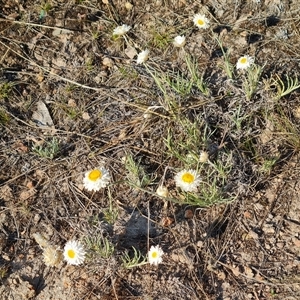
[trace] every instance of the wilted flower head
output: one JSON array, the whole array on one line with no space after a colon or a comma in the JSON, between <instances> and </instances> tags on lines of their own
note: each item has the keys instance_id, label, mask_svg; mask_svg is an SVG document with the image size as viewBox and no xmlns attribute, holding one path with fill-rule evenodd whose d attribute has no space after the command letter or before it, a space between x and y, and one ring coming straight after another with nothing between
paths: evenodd
<instances>
[{"instance_id":1,"label":"wilted flower head","mask_svg":"<svg viewBox=\"0 0 300 300\"><path fill-rule=\"evenodd\" d=\"M205 15L201 14L196 14L193 19L194 24L199 28L203 29L207 29L209 26L209 21L210 23L209 19L206 18Z\"/></svg>"},{"instance_id":2,"label":"wilted flower head","mask_svg":"<svg viewBox=\"0 0 300 300\"><path fill-rule=\"evenodd\" d=\"M237 69L246 69L250 67L254 62L254 58L253 58L248 55L244 55L246 56L243 56L239 58L237 63L236 66Z\"/></svg>"},{"instance_id":3,"label":"wilted flower head","mask_svg":"<svg viewBox=\"0 0 300 300\"><path fill-rule=\"evenodd\" d=\"M199 162L204 163L208 161L209 156L207 152L205 151L201 151L199 158Z\"/></svg>"},{"instance_id":4,"label":"wilted flower head","mask_svg":"<svg viewBox=\"0 0 300 300\"><path fill-rule=\"evenodd\" d=\"M43 249L43 255L44 261L47 266L57 266L62 260L62 252L57 248L51 245L49 245L49 246Z\"/></svg>"},{"instance_id":5,"label":"wilted flower head","mask_svg":"<svg viewBox=\"0 0 300 300\"><path fill-rule=\"evenodd\" d=\"M132 27L125 24L122 25L117 27L113 30L113 35L116 35L121 36L127 33L131 28Z\"/></svg>"},{"instance_id":6,"label":"wilted flower head","mask_svg":"<svg viewBox=\"0 0 300 300\"><path fill-rule=\"evenodd\" d=\"M148 260L150 264L158 265L158 264L162 262L162 256L164 253L162 249L161 249L159 245L155 246L151 246L151 247L148 253Z\"/></svg>"},{"instance_id":7,"label":"wilted flower head","mask_svg":"<svg viewBox=\"0 0 300 300\"><path fill-rule=\"evenodd\" d=\"M108 171L103 167L99 167L101 168L94 169L89 171L85 173L85 176L83 180L84 187L89 191L98 191L102 188L106 187L109 184L110 180L110 175Z\"/></svg>"},{"instance_id":8,"label":"wilted flower head","mask_svg":"<svg viewBox=\"0 0 300 300\"><path fill-rule=\"evenodd\" d=\"M144 118L146 119L150 119L153 115L149 112L145 112L143 115Z\"/></svg>"},{"instance_id":9,"label":"wilted flower head","mask_svg":"<svg viewBox=\"0 0 300 300\"><path fill-rule=\"evenodd\" d=\"M42 234L38 233L33 233L33 236L36 241L42 249L43 251L43 255L44 261L47 266L56 266L61 262L62 258L62 254L58 247L53 246Z\"/></svg>"},{"instance_id":10,"label":"wilted flower head","mask_svg":"<svg viewBox=\"0 0 300 300\"><path fill-rule=\"evenodd\" d=\"M140 64L145 62L148 58L149 54L149 50L147 49L143 51L138 54L137 60L137 64Z\"/></svg>"},{"instance_id":11,"label":"wilted flower head","mask_svg":"<svg viewBox=\"0 0 300 300\"><path fill-rule=\"evenodd\" d=\"M198 175L196 170L183 170L176 174L175 179L176 186L180 187L183 191L189 192L196 191L198 186L201 181L200 176Z\"/></svg>"},{"instance_id":12,"label":"wilted flower head","mask_svg":"<svg viewBox=\"0 0 300 300\"><path fill-rule=\"evenodd\" d=\"M85 251L81 243L78 241L72 240L74 241L68 241L65 246L64 249L63 255L68 264L74 265L78 265L84 262L86 252Z\"/></svg>"},{"instance_id":13,"label":"wilted flower head","mask_svg":"<svg viewBox=\"0 0 300 300\"><path fill-rule=\"evenodd\" d=\"M185 36L177 36L174 38L173 45L176 47L183 47L185 44L186 40Z\"/></svg>"},{"instance_id":14,"label":"wilted flower head","mask_svg":"<svg viewBox=\"0 0 300 300\"><path fill-rule=\"evenodd\" d=\"M166 187L162 185L161 185L157 188L156 192L158 196L165 197L165 199L168 195L168 191L167 187Z\"/></svg>"}]
</instances>

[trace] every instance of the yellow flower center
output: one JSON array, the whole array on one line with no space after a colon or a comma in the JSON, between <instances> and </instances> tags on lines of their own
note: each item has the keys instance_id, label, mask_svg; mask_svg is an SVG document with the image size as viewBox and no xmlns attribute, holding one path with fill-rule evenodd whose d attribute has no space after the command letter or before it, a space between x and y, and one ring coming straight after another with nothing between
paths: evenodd
<instances>
[{"instance_id":1,"label":"yellow flower center","mask_svg":"<svg viewBox=\"0 0 300 300\"><path fill-rule=\"evenodd\" d=\"M96 169L94 170L92 170L89 174L88 176L89 180L94 181L95 181L102 177L102 174L100 170Z\"/></svg>"},{"instance_id":2,"label":"yellow flower center","mask_svg":"<svg viewBox=\"0 0 300 300\"><path fill-rule=\"evenodd\" d=\"M198 19L197 22L199 26L201 26L205 25L205 24L204 20L200 19Z\"/></svg>"},{"instance_id":3,"label":"yellow flower center","mask_svg":"<svg viewBox=\"0 0 300 300\"><path fill-rule=\"evenodd\" d=\"M75 252L74 250L70 249L69 249L67 253L69 258L71 258L71 259L75 258L76 253Z\"/></svg>"},{"instance_id":4,"label":"yellow flower center","mask_svg":"<svg viewBox=\"0 0 300 300\"><path fill-rule=\"evenodd\" d=\"M151 255L153 259L156 259L158 257L158 253L157 252L153 252Z\"/></svg>"},{"instance_id":5,"label":"yellow flower center","mask_svg":"<svg viewBox=\"0 0 300 300\"><path fill-rule=\"evenodd\" d=\"M184 173L182 176L182 181L186 183L190 183L189 184L193 182L195 178L194 177L191 173Z\"/></svg>"},{"instance_id":6,"label":"yellow flower center","mask_svg":"<svg viewBox=\"0 0 300 300\"><path fill-rule=\"evenodd\" d=\"M240 59L240 63L242 64L246 64L247 63L247 59L248 58L244 57Z\"/></svg>"}]
</instances>

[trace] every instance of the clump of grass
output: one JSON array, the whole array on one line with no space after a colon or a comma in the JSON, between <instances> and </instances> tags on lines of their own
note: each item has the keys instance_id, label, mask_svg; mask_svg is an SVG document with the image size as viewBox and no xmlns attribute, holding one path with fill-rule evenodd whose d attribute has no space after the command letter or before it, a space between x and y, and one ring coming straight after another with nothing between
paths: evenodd
<instances>
[{"instance_id":1,"label":"clump of grass","mask_svg":"<svg viewBox=\"0 0 300 300\"><path fill-rule=\"evenodd\" d=\"M191 93L191 90L193 86L193 82L185 77L185 76L178 71L177 72L176 74L167 74L165 78L166 83L170 86L173 91L181 95L185 96Z\"/></svg>"},{"instance_id":2,"label":"clump of grass","mask_svg":"<svg viewBox=\"0 0 300 300\"><path fill-rule=\"evenodd\" d=\"M177 129L181 131L181 135L179 137L173 129L169 129L165 142L168 151L168 155L175 158L181 162L185 167L189 168L197 162L200 150L206 148L208 141L209 136L207 128L202 121L198 120L193 122L185 118L183 118L176 121L181 126Z\"/></svg>"},{"instance_id":3,"label":"clump of grass","mask_svg":"<svg viewBox=\"0 0 300 300\"><path fill-rule=\"evenodd\" d=\"M239 134L242 132L242 125L245 120L250 116L248 115L244 115L242 112L242 104L240 104L235 111L234 110L232 117L231 115L231 120L235 126L236 130L236 133Z\"/></svg>"},{"instance_id":4,"label":"clump of grass","mask_svg":"<svg viewBox=\"0 0 300 300\"><path fill-rule=\"evenodd\" d=\"M290 148L297 153L300 149L300 133L298 129L286 115L281 109L277 114L273 116L271 120L273 124L274 128L274 135L282 141Z\"/></svg>"},{"instance_id":5,"label":"clump of grass","mask_svg":"<svg viewBox=\"0 0 300 300\"><path fill-rule=\"evenodd\" d=\"M243 80L243 89L245 93L247 100L250 100L257 89L257 88L263 69L264 68L258 65L254 64L249 68L247 69L247 73L245 78Z\"/></svg>"},{"instance_id":6,"label":"clump of grass","mask_svg":"<svg viewBox=\"0 0 300 300\"><path fill-rule=\"evenodd\" d=\"M207 96L211 93L210 92L207 85L204 80L203 75L199 73L199 66L196 61L195 59L188 55L186 55L185 59L189 73L189 78L193 85L199 89L205 96Z\"/></svg>"},{"instance_id":7,"label":"clump of grass","mask_svg":"<svg viewBox=\"0 0 300 300\"><path fill-rule=\"evenodd\" d=\"M0 84L0 100L5 99L9 96L10 92L12 91L13 83L7 82L3 82L1 83Z\"/></svg>"},{"instance_id":8,"label":"clump of grass","mask_svg":"<svg viewBox=\"0 0 300 300\"><path fill-rule=\"evenodd\" d=\"M50 2L45 2L41 5L40 9L41 8L40 14L39 16L39 20L41 21L46 17L48 13L52 8L52 6Z\"/></svg>"},{"instance_id":9,"label":"clump of grass","mask_svg":"<svg viewBox=\"0 0 300 300\"><path fill-rule=\"evenodd\" d=\"M125 168L128 172L127 177L129 184L142 188L148 186L152 181L150 177L145 171L143 167L141 166L139 162L136 162L131 154L127 154L124 160L125 164Z\"/></svg>"},{"instance_id":10,"label":"clump of grass","mask_svg":"<svg viewBox=\"0 0 300 300\"><path fill-rule=\"evenodd\" d=\"M176 158L182 169L194 169L199 173L201 180L198 191L194 193L189 192L179 191L179 202L194 205L206 206L226 202L233 200L233 197L224 196L225 194L223 190L227 183L232 167L232 158L230 152L228 155L224 150L220 156L212 161L209 160L201 161L200 156L202 150L208 147L212 133L205 124L200 121L196 121L192 122L186 119L178 120L181 126L181 135L175 134L170 130L169 131L165 143L168 155L173 158Z\"/></svg>"},{"instance_id":11,"label":"clump of grass","mask_svg":"<svg viewBox=\"0 0 300 300\"><path fill-rule=\"evenodd\" d=\"M5 279L8 275L9 267L6 265L4 265L0 267L0 280L1 280Z\"/></svg>"},{"instance_id":12,"label":"clump of grass","mask_svg":"<svg viewBox=\"0 0 300 300\"><path fill-rule=\"evenodd\" d=\"M62 110L66 113L69 118L73 120L77 119L81 114L81 113L78 107L65 106L61 106Z\"/></svg>"},{"instance_id":13,"label":"clump of grass","mask_svg":"<svg viewBox=\"0 0 300 300\"><path fill-rule=\"evenodd\" d=\"M199 67L197 63L195 58L191 57L190 55L186 55L185 58L187 68L186 72L178 71L168 71L158 70L146 65L146 69L153 79L157 87L163 95L163 100L160 104L164 107L166 111L170 112L171 114L176 115L180 106L180 103L182 95L185 98L193 92L200 91L203 95L208 96L210 92L202 74L199 71Z\"/></svg>"},{"instance_id":14,"label":"clump of grass","mask_svg":"<svg viewBox=\"0 0 300 300\"><path fill-rule=\"evenodd\" d=\"M94 63L93 58L90 58L90 57L86 59L85 64L87 72L88 73L92 71L93 71L94 67Z\"/></svg>"},{"instance_id":15,"label":"clump of grass","mask_svg":"<svg viewBox=\"0 0 300 300\"><path fill-rule=\"evenodd\" d=\"M299 82L297 78L294 79L290 77L287 74L286 79L286 83L277 75L276 74L277 80L274 80L274 84L276 85L277 89L277 96L276 94L277 99L279 99L289 94L299 88L300 88L300 86Z\"/></svg>"},{"instance_id":16,"label":"clump of grass","mask_svg":"<svg viewBox=\"0 0 300 300\"><path fill-rule=\"evenodd\" d=\"M130 256L127 250L121 258L121 259L123 263L123 267L127 269L130 269L135 267L140 266L147 264L147 257L144 257L141 253L140 251L133 247L133 257Z\"/></svg>"},{"instance_id":17,"label":"clump of grass","mask_svg":"<svg viewBox=\"0 0 300 300\"><path fill-rule=\"evenodd\" d=\"M171 35L169 31L168 30L164 30L162 33L162 30L157 30L157 28L153 28L151 31L152 35L152 39L151 43L155 48L164 49L166 48L171 41Z\"/></svg>"},{"instance_id":18,"label":"clump of grass","mask_svg":"<svg viewBox=\"0 0 300 300\"><path fill-rule=\"evenodd\" d=\"M85 238L85 242L88 249L91 254L92 257L99 256L106 259L112 256L115 250L114 245L110 242L108 238L104 237L101 235L97 235L93 236L89 236Z\"/></svg>"},{"instance_id":19,"label":"clump of grass","mask_svg":"<svg viewBox=\"0 0 300 300\"><path fill-rule=\"evenodd\" d=\"M223 156L221 159L217 159L213 161L208 160L207 164L200 164L198 168L198 172L200 173L202 180L197 193L189 193L185 194L184 202L192 205L205 206L203 207L209 206L213 204L220 204L226 202L234 201L234 197L230 197L226 196L224 189L226 186L228 178L232 168L232 158L230 154L223 152Z\"/></svg>"},{"instance_id":20,"label":"clump of grass","mask_svg":"<svg viewBox=\"0 0 300 300\"><path fill-rule=\"evenodd\" d=\"M110 206L110 207L104 210L103 212L104 216L104 220L108 223L110 224L114 224L118 217L118 210Z\"/></svg>"},{"instance_id":21,"label":"clump of grass","mask_svg":"<svg viewBox=\"0 0 300 300\"><path fill-rule=\"evenodd\" d=\"M127 79L134 80L138 78L138 74L136 70L130 66L119 66L118 71L120 72L123 79Z\"/></svg>"},{"instance_id":22,"label":"clump of grass","mask_svg":"<svg viewBox=\"0 0 300 300\"><path fill-rule=\"evenodd\" d=\"M55 137L54 136L51 140L42 145L34 146L32 148L33 152L40 156L41 157L46 158L51 160L55 158L56 158L60 151L60 145L59 140Z\"/></svg>"},{"instance_id":23,"label":"clump of grass","mask_svg":"<svg viewBox=\"0 0 300 300\"><path fill-rule=\"evenodd\" d=\"M269 175L270 175L273 168L276 164L279 158L277 157L269 157L271 158L266 158L264 159L262 164L259 170L262 174Z\"/></svg>"},{"instance_id":24,"label":"clump of grass","mask_svg":"<svg viewBox=\"0 0 300 300\"><path fill-rule=\"evenodd\" d=\"M5 110L1 109L0 110L0 124L5 125L10 121L10 117L9 116L6 112Z\"/></svg>"},{"instance_id":25,"label":"clump of grass","mask_svg":"<svg viewBox=\"0 0 300 300\"><path fill-rule=\"evenodd\" d=\"M222 67L226 73L229 78L232 79L234 78L234 66L230 63L229 56L229 51L226 51L224 47L223 46L222 42L218 39L216 35L213 35L217 42L222 52L224 59L224 65L222 65Z\"/></svg>"},{"instance_id":26,"label":"clump of grass","mask_svg":"<svg viewBox=\"0 0 300 300\"><path fill-rule=\"evenodd\" d=\"M114 224L116 221L118 217L118 210L117 208L113 206L113 201L111 193L109 187L108 189L109 207L103 211L104 216L104 220L108 223L110 224Z\"/></svg>"},{"instance_id":27,"label":"clump of grass","mask_svg":"<svg viewBox=\"0 0 300 300\"><path fill-rule=\"evenodd\" d=\"M182 201L183 203L195 206L207 207L214 204L219 204L226 203L230 202L234 200L234 197L226 197L222 191L218 186L216 180L213 180L209 185L208 183L200 185L201 192L199 193L186 193L183 198Z\"/></svg>"}]
</instances>

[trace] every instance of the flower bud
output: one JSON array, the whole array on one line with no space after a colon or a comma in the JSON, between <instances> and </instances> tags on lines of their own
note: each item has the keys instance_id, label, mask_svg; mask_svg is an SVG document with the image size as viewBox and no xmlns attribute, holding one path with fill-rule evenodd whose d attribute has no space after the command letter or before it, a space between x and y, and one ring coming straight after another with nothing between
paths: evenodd
<instances>
[{"instance_id":1,"label":"flower bud","mask_svg":"<svg viewBox=\"0 0 300 300\"><path fill-rule=\"evenodd\" d=\"M168 191L167 187L161 185L157 188L156 192L158 196L166 198L168 195Z\"/></svg>"}]
</instances>

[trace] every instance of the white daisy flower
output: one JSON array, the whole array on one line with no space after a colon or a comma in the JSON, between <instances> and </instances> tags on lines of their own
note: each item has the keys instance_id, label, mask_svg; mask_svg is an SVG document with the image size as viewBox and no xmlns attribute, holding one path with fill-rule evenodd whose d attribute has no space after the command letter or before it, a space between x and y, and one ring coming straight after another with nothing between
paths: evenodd
<instances>
[{"instance_id":1,"label":"white daisy flower","mask_svg":"<svg viewBox=\"0 0 300 300\"><path fill-rule=\"evenodd\" d=\"M84 188L88 190L89 191L98 191L102 188L106 187L109 184L110 180L110 175L108 171L103 167L99 167L101 168L94 169L89 171L85 173L85 176L83 180Z\"/></svg>"},{"instance_id":2,"label":"white daisy flower","mask_svg":"<svg viewBox=\"0 0 300 300\"><path fill-rule=\"evenodd\" d=\"M148 260L150 264L157 265L162 262L162 256L164 253L162 249L161 249L159 245L155 246L151 246L151 247L148 253Z\"/></svg>"},{"instance_id":3,"label":"white daisy flower","mask_svg":"<svg viewBox=\"0 0 300 300\"><path fill-rule=\"evenodd\" d=\"M189 192L196 191L198 186L201 181L200 176L198 175L196 170L183 170L176 174L175 179L176 186L180 187L183 191Z\"/></svg>"},{"instance_id":4,"label":"white daisy flower","mask_svg":"<svg viewBox=\"0 0 300 300\"><path fill-rule=\"evenodd\" d=\"M244 56L243 56L239 58L237 63L236 66L237 69L246 69L250 67L254 62L254 58L247 55L246 55Z\"/></svg>"},{"instance_id":5,"label":"white daisy flower","mask_svg":"<svg viewBox=\"0 0 300 300\"><path fill-rule=\"evenodd\" d=\"M174 38L173 45L176 47L183 47L185 44L186 40L185 36L177 36Z\"/></svg>"},{"instance_id":6,"label":"white daisy flower","mask_svg":"<svg viewBox=\"0 0 300 300\"><path fill-rule=\"evenodd\" d=\"M113 35L116 35L121 36L127 33L131 28L132 27L125 24L122 25L117 27L113 30Z\"/></svg>"},{"instance_id":7,"label":"white daisy flower","mask_svg":"<svg viewBox=\"0 0 300 300\"><path fill-rule=\"evenodd\" d=\"M162 185L161 185L157 188L156 192L158 196L166 198L168 195L168 191L167 187L166 187Z\"/></svg>"},{"instance_id":8,"label":"white daisy flower","mask_svg":"<svg viewBox=\"0 0 300 300\"><path fill-rule=\"evenodd\" d=\"M74 265L78 265L84 262L86 252L85 251L81 243L78 241L72 240L74 241L68 241L65 246L64 249L63 255L68 264Z\"/></svg>"},{"instance_id":9,"label":"white daisy flower","mask_svg":"<svg viewBox=\"0 0 300 300\"><path fill-rule=\"evenodd\" d=\"M147 49L143 51L138 54L137 60L137 64L140 64L145 62L148 58L149 54L149 50Z\"/></svg>"},{"instance_id":10,"label":"white daisy flower","mask_svg":"<svg viewBox=\"0 0 300 300\"><path fill-rule=\"evenodd\" d=\"M203 29L207 29L209 26L209 22L210 22L208 18L204 17L206 16L201 14L196 14L193 19L194 24L199 28Z\"/></svg>"}]
</instances>

